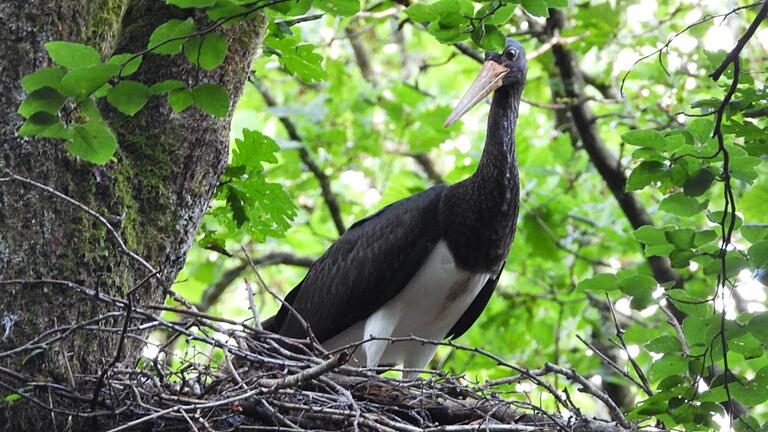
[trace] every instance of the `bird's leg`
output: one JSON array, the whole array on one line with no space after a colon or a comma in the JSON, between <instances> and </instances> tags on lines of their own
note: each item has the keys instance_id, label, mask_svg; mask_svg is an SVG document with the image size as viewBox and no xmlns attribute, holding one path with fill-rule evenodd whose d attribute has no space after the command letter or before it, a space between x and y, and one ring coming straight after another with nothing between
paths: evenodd
<instances>
[{"instance_id":1,"label":"bird's leg","mask_svg":"<svg viewBox=\"0 0 768 432\"><path fill-rule=\"evenodd\" d=\"M404 359L403 369L417 369L421 370L425 368L433 357L437 349L436 345L421 344L417 342L409 342L410 346ZM403 371L403 379L413 379L419 376L419 371Z\"/></svg>"},{"instance_id":2,"label":"bird's leg","mask_svg":"<svg viewBox=\"0 0 768 432\"><path fill-rule=\"evenodd\" d=\"M399 317L394 312L389 310L389 308L383 307L367 319L364 326L363 340L371 338L390 338L396 326ZM389 344L388 340L374 340L365 343L363 347L366 355L366 363L367 367L377 367L385 351Z\"/></svg>"}]
</instances>

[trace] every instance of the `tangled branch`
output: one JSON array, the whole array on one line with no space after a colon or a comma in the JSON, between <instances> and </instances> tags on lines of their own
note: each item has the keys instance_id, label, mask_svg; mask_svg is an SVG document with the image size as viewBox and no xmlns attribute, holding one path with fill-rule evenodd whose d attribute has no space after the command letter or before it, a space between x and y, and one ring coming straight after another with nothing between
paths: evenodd
<instances>
[{"instance_id":1,"label":"tangled branch","mask_svg":"<svg viewBox=\"0 0 768 432\"><path fill-rule=\"evenodd\" d=\"M192 321L184 326L151 311L160 308L135 305L129 300L110 296L67 280L0 280L0 285L56 285L85 300L103 303L111 307L110 318L122 318L124 327L107 327L104 318L57 328L12 351L0 353L0 357L31 355L34 350L49 349L63 338L84 332L102 332L152 345L145 335L147 329L164 328L198 345L192 354L161 351L143 358L136 367L129 367L117 352L113 368L107 368L102 376L82 376L76 387L37 380L18 371L0 368L0 386L44 410L84 418L98 418L113 426L111 432L127 430L141 425L171 429L224 430L248 426L263 430L338 430L350 427L355 430L412 431L498 431L571 430L617 432L636 429L601 390L573 370L552 364L535 371L526 370L482 350L449 342L418 339L422 343L440 344L491 358L517 377L514 382L528 381L554 396L571 413L566 416L526 402L526 395L510 391L510 381L497 380L481 386L465 377L428 370L421 379L401 380L380 375L380 371L345 366L350 350L318 357L308 349L308 341L289 339L195 311L176 307L173 312L186 315ZM581 390L607 405L620 421L614 422L590 418L582 414L569 398L543 380L547 374L560 374L580 386ZM50 403L43 402L46 395L50 395Z\"/></svg>"}]
</instances>

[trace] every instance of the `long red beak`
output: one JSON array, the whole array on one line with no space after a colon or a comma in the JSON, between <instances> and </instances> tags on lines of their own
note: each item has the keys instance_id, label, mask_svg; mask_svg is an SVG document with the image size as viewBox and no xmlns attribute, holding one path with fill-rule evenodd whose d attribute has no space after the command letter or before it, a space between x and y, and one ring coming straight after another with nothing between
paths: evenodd
<instances>
[{"instance_id":1,"label":"long red beak","mask_svg":"<svg viewBox=\"0 0 768 432\"><path fill-rule=\"evenodd\" d=\"M509 71L509 69L493 61L489 60L484 63L480 72L472 84L458 103L445 122L444 127L449 127L487 96L502 85L502 79Z\"/></svg>"}]
</instances>

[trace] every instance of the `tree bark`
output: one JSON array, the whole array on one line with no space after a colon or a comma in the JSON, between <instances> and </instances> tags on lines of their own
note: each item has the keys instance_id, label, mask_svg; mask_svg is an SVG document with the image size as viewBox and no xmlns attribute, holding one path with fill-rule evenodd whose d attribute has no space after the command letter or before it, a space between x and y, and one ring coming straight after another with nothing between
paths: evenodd
<instances>
[{"instance_id":1,"label":"tree bark","mask_svg":"<svg viewBox=\"0 0 768 432\"><path fill-rule=\"evenodd\" d=\"M42 44L56 39L92 44L106 57L114 53L143 50L153 29L170 18L186 19L193 12L166 6L160 1L128 0L0 0L0 37L0 178L14 174L47 185L102 215L123 238L126 247L158 269L157 277L150 278L133 293L133 301L159 303L178 273L227 162L230 118L214 118L195 109L174 115L164 98L154 97L135 117L127 117L106 106L102 113L119 140L115 160L101 167L79 160L67 151L61 141L24 138L15 133L23 121L15 112L25 96L19 82L24 75L51 63ZM54 279L70 281L121 298L149 275L147 269L123 253L106 226L85 212L42 189L20 181L0 181L0 281ZM96 378L116 356L119 335L103 332L83 332L75 329L70 337L19 356L1 356L46 331L104 315L106 308L55 283L4 283L0 290L0 382L11 383L0 389L0 396L20 388L25 378L71 385L84 396L90 396ZM166 79L178 79L191 87L204 81L225 85L231 97L231 109L240 96L254 53L264 34L266 22L262 15L224 31L231 45L225 62L213 72L200 71L180 56L145 55L140 70L130 78L149 84ZM42 430L52 425L57 431L69 422L73 429L97 430L105 427L75 415L51 414L23 398L0 412L0 423L8 430ZM142 344L127 340L120 361L132 365L142 350ZM111 316L98 324L103 327L122 327L124 316ZM50 398L32 386L25 393L47 402Z\"/></svg>"}]
</instances>

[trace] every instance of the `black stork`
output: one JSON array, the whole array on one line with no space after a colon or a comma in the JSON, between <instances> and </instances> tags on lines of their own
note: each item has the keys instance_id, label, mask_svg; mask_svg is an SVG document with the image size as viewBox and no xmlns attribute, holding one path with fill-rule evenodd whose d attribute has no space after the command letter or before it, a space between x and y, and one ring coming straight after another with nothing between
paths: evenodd
<instances>
[{"instance_id":1,"label":"black stork","mask_svg":"<svg viewBox=\"0 0 768 432\"><path fill-rule=\"evenodd\" d=\"M507 258L516 227L519 205L519 180L515 148L515 131L520 101L526 78L527 62L523 46L513 39L507 39L503 53L487 53L481 71L444 124L447 128L488 95L493 93L484 148L477 170L471 177L453 185L438 185L388 206L354 224L312 265L303 281L288 294L285 300L305 321L324 348L330 350L372 338L353 353L351 363L369 367L402 364L405 369L423 369L434 355L437 346L411 341L392 342L385 339L414 336L429 339L455 338L465 333L476 320L489 301ZM265 329L293 338L307 338L306 328L284 304L276 315L265 323Z\"/></svg>"}]
</instances>

